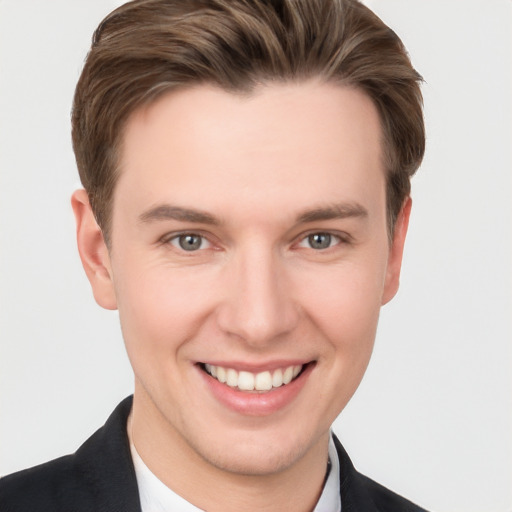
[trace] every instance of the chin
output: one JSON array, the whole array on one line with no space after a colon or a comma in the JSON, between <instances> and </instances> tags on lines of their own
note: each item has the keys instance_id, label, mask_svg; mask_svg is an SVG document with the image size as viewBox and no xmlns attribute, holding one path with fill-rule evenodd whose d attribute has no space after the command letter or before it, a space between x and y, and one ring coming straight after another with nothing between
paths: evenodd
<instances>
[{"instance_id":1,"label":"chin","mask_svg":"<svg viewBox=\"0 0 512 512\"><path fill-rule=\"evenodd\" d=\"M260 431L255 430L249 434L235 435L225 439L212 439L210 443L201 442L192 447L203 459L214 467L223 471L236 474L252 476L262 476L275 474L285 471L303 459L312 448L313 443L309 440L300 438L296 436L288 436L284 439L265 435Z\"/></svg>"},{"instance_id":2,"label":"chin","mask_svg":"<svg viewBox=\"0 0 512 512\"><path fill-rule=\"evenodd\" d=\"M289 468L299 459L304 455L301 450L292 451L280 449L276 451L276 445L272 448L268 447L264 449L258 446L243 446L230 450L230 453L217 453L203 454L204 458L209 457L208 462L219 469L227 472L241 475L254 476L263 476L270 475L282 472Z\"/></svg>"}]
</instances>

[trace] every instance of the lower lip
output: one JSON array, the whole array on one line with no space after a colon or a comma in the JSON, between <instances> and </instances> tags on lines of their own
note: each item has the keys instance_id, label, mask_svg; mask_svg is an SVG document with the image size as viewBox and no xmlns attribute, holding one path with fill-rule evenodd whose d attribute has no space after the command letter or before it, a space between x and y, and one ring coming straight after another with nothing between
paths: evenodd
<instances>
[{"instance_id":1,"label":"lower lip","mask_svg":"<svg viewBox=\"0 0 512 512\"><path fill-rule=\"evenodd\" d=\"M251 416L264 416L272 414L284 408L294 400L305 384L313 368L314 364L310 363L297 378L288 384L271 390L267 392L250 392L238 390L220 382L198 367L199 371L211 392L220 403L232 410L240 414Z\"/></svg>"}]
</instances>

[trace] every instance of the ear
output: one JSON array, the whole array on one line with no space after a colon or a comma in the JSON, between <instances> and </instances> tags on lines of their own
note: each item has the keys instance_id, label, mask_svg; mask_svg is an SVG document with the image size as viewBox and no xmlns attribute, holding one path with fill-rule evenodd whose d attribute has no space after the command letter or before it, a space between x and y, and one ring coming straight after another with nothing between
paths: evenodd
<instances>
[{"instance_id":1,"label":"ear","mask_svg":"<svg viewBox=\"0 0 512 512\"><path fill-rule=\"evenodd\" d=\"M112 310L117 309L117 305L115 293L109 254L102 232L95 219L85 190L81 189L73 193L71 202L76 222L77 243L81 261L91 286L95 300L103 308Z\"/></svg>"},{"instance_id":2,"label":"ear","mask_svg":"<svg viewBox=\"0 0 512 512\"><path fill-rule=\"evenodd\" d=\"M390 301L397 293L399 286L403 252L409 221L412 203L412 199L408 196L402 207L396 220L393 237L389 252L382 304L383 305Z\"/></svg>"}]
</instances>

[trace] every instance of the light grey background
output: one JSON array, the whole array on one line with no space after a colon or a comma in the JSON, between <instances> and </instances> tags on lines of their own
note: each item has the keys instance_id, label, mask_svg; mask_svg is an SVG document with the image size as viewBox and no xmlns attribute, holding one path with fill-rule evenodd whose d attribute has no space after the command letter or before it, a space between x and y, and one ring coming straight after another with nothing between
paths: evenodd
<instances>
[{"instance_id":1,"label":"light grey background","mask_svg":"<svg viewBox=\"0 0 512 512\"><path fill-rule=\"evenodd\" d=\"M511 54L512 2L508 0L368 0L368 4L401 36L427 83L424 88L428 134L428 156L413 183L414 204L400 293L383 311L374 357L360 389L335 426L359 470L437 512L512 511L512 366L511 179L512 161ZM95 26L120 1L92 0L0 0L0 473L5 474L75 450L105 420L115 404L132 390L131 370L125 356L116 313L104 311L95 305L76 252L69 196L78 183L70 142L69 113L73 90Z\"/></svg>"}]
</instances>

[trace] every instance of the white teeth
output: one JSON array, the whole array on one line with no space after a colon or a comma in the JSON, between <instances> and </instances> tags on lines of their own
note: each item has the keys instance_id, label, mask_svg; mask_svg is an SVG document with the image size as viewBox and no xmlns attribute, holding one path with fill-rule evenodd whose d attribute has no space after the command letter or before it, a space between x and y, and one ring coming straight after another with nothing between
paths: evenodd
<instances>
[{"instance_id":1,"label":"white teeth","mask_svg":"<svg viewBox=\"0 0 512 512\"><path fill-rule=\"evenodd\" d=\"M204 364L205 368L208 373L222 383L226 383L229 387L235 387L243 391L269 391L273 388L277 388L290 383L301 371L304 366L300 365L290 366L274 370L273 372L265 371L255 374L245 371L237 371L233 369L209 364Z\"/></svg>"},{"instance_id":2,"label":"white teeth","mask_svg":"<svg viewBox=\"0 0 512 512\"><path fill-rule=\"evenodd\" d=\"M287 384L290 383L293 378L293 372L294 368L292 365L291 367L287 367L283 374L283 384Z\"/></svg>"},{"instance_id":3,"label":"white teeth","mask_svg":"<svg viewBox=\"0 0 512 512\"><path fill-rule=\"evenodd\" d=\"M279 369L273 372L272 383L273 387L279 387L283 385L283 373L281 369Z\"/></svg>"},{"instance_id":4,"label":"white teeth","mask_svg":"<svg viewBox=\"0 0 512 512\"><path fill-rule=\"evenodd\" d=\"M226 374L226 382L228 386L233 387L237 387L238 385L238 373L236 370L232 369L227 369Z\"/></svg>"},{"instance_id":5,"label":"white teeth","mask_svg":"<svg viewBox=\"0 0 512 512\"><path fill-rule=\"evenodd\" d=\"M245 390L249 391L254 390L255 384L255 378L253 374L249 372L244 371L240 371L238 377L238 388L241 390Z\"/></svg>"},{"instance_id":6,"label":"white teeth","mask_svg":"<svg viewBox=\"0 0 512 512\"><path fill-rule=\"evenodd\" d=\"M226 382L227 377L225 368L221 367L216 367L217 369L217 373L216 377L219 382L224 383Z\"/></svg>"},{"instance_id":7,"label":"white teeth","mask_svg":"<svg viewBox=\"0 0 512 512\"><path fill-rule=\"evenodd\" d=\"M269 371L265 371L265 372L258 373L255 378L255 389L259 391L267 391L271 389L272 389L272 377Z\"/></svg>"}]
</instances>

